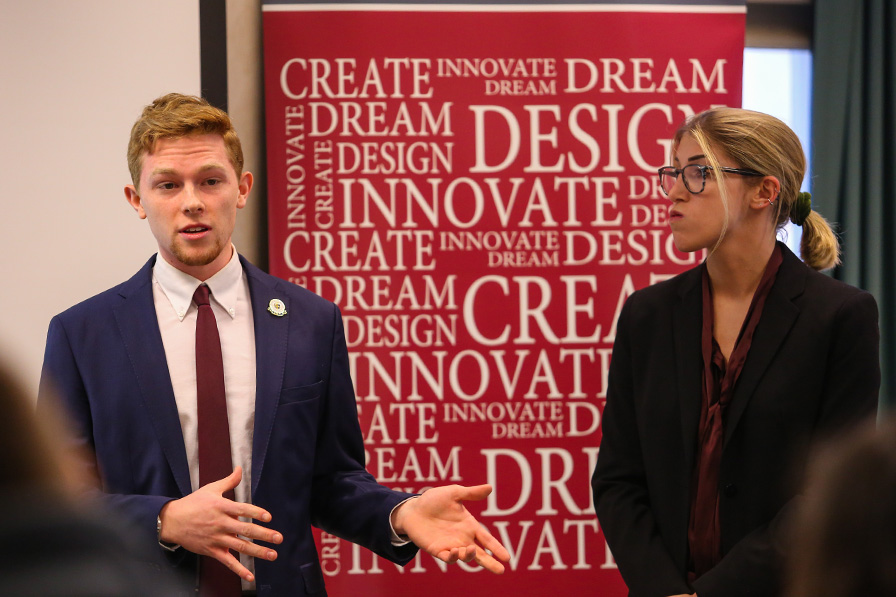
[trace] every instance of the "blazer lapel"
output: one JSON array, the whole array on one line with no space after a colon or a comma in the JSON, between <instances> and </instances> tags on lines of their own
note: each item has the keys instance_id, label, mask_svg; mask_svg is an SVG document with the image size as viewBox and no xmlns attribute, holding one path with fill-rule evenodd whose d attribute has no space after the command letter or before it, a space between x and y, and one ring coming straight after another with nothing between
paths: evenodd
<instances>
[{"instance_id":1,"label":"blazer lapel","mask_svg":"<svg viewBox=\"0 0 896 597\"><path fill-rule=\"evenodd\" d=\"M120 293L123 300L112 312L121 333L141 397L150 416L150 420L182 495L188 495L192 490L180 422L153 300L152 285L152 267L155 260L153 256L137 274L122 286Z\"/></svg>"},{"instance_id":2,"label":"blazer lapel","mask_svg":"<svg viewBox=\"0 0 896 597\"><path fill-rule=\"evenodd\" d=\"M793 303L793 299L803 292L808 271L806 266L785 246L781 245L784 259L777 274L775 282L766 300L759 324L756 329L746 362L737 383L727 412L723 447L727 444L760 380L769 366L774 361L777 351L788 335L800 312L799 308Z\"/></svg>"},{"instance_id":3,"label":"blazer lapel","mask_svg":"<svg viewBox=\"0 0 896 597\"><path fill-rule=\"evenodd\" d=\"M705 264L686 273L679 291L678 302L673 319L674 351L675 370L677 377L677 390L681 414L682 436L684 443L685 462L689 468L694 459L695 441L700 416L702 367L701 336L702 308L701 279Z\"/></svg>"},{"instance_id":4,"label":"blazer lapel","mask_svg":"<svg viewBox=\"0 0 896 597\"><path fill-rule=\"evenodd\" d=\"M248 277L253 313L256 353L256 390L254 430L252 452L252 494L255 494L263 467L282 388L288 345L290 322L290 303L286 292L276 290L279 284L284 283L264 273L240 256L241 261ZM272 299L279 299L285 306L285 314L278 316L268 311Z\"/></svg>"}]
</instances>

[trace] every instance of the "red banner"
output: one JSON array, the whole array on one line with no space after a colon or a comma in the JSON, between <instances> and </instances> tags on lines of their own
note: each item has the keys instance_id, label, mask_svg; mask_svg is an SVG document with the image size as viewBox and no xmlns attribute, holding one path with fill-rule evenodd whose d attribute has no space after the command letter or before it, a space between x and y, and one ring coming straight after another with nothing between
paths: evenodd
<instances>
[{"instance_id":1,"label":"red banner","mask_svg":"<svg viewBox=\"0 0 896 597\"><path fill-rule=\"evenodd\" d=\"M492 483L495 490L488 500L469 509L513 554L507 574L499 578L464 564L447 566L424 554L403 569L325 533L319 536L323 569L333 594L354 595L487 594L494 592L622 595L626 593L595 517L589 482L597 457L608 367L619 309L628 294L698 264L703 256L675 251L666 221L668 203L658 188L656 169L668 162L670 136L686 116L714 105L740 105L744 8L588 5L266 5L264 16L268 178L271 272L335 301L342 310L370 472L386 485L414 493L435 485Z\"/></svg>"}]
</instances>

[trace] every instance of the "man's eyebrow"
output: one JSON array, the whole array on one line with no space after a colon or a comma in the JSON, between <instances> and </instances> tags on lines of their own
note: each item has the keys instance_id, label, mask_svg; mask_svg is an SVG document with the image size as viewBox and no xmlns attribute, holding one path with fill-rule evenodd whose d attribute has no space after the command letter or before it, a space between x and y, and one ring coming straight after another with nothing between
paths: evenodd
<instances>
[{"instance_id":1,"label":"man's eyebrow","mask_svg":"<svg viewBox=\"0 0 896 597\"><path fill-rule=\"evenodd\" d=\"M150 176L171 175L176 174L176 170L172 168L157 168L150 172Z\"/></svg>"},{"instance_id":2,"label":"man's eyebrow","mask_svg":"<svg viewBox=\"0 0 896 597\"><path fill-rule=\"evenodd\" d=\"M223 164L215 162L212 162L202 165L199 170L203 172L211 170L217 170L226 169L226 166Z\"/></svg>"},{"instance_id":3,"label":"man's eyebrow","mask_svg":"<svg viewBox=\"0 0 896 597\"><path fill-rule=\"evenodd\" d=\"M153 170L150 174L150 176L161 176L174 175L178 174L178 170L174 168L161 167ZM226 168L222 163L212 162L202 165L199 169L200 172L206 172L212 170L221 170Z\"/></svg>"}]
</instances>

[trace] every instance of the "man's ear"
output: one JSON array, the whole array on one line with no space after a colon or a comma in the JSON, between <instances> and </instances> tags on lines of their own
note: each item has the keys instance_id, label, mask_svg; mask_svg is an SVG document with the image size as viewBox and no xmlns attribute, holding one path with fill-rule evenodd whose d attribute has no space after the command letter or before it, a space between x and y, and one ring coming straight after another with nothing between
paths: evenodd
<instances>
[{"instance_id":1,"label":"man's ear","mask_svg":"<svg viewBox=\"0 0 896 597\"><path fill-rule=\"evenodd\" d=\"M252 173L248 171L244 171L240 177L239 182L239 195L237 203L237 208L242 208L246 205L249 194L253 185L254 179Z\"/></svg>"},{"instance_id":2,"label":"man's ear","mask_svg":"<svg viewBox=\"0 0 896 597\"><path fill-rule=\"evenodd\" d=\"M751 201L751 206L755 209L762 209L776 205L780 191L781 185L779 180L773 176L765 176L755 188Z\"/></svg>"},{"instance_id":3,"label":"man's ear","mask_svg":"<svg viewBox=\"0 0 896 597\"><path fill-rule=\"evenodd\" d=\"M128 202L137 213L140 219L146 219L146 214L142 204L141 198L134 184L124 186L125 195Z\"/></svg>"}]
</instances>

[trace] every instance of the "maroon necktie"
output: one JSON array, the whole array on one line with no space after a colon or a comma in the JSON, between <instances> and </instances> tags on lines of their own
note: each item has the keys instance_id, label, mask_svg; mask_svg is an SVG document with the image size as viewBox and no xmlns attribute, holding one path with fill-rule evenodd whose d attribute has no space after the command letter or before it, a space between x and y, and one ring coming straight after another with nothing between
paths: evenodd
<instances>
[{"instance_id":1,"label":"maroon necktie","mask_svg":"<svg viewBox=\"0 0 896 597\"><path fill-rule=\"evenodd\" d=\"M193 297L198 309L196 329L196 362L199 479L200 487L227 477L233 470L231 456L230 440L225 393L223 363L220 340L214 314L209 301L210 291L206 285L199 285ZM202 556L200 560L200 597L239 597L241 593L241 583L239 577L214 558ZM225 498L234 500L234 492L230 490L224 494Z\"/></svg>"}]
</instances>

